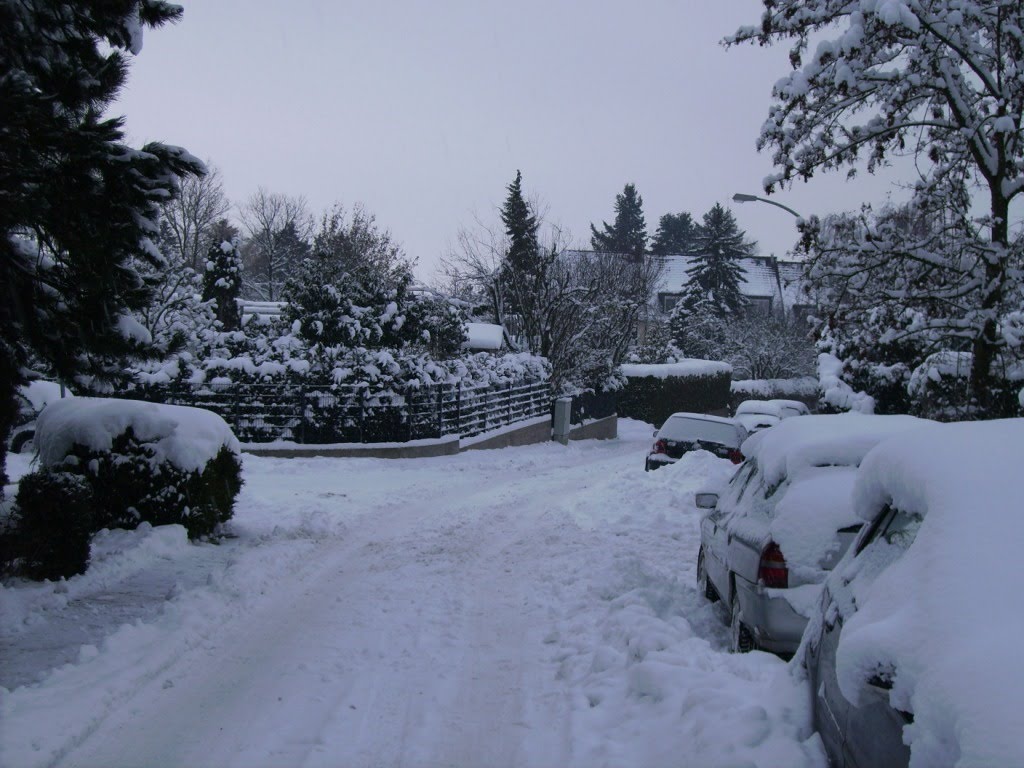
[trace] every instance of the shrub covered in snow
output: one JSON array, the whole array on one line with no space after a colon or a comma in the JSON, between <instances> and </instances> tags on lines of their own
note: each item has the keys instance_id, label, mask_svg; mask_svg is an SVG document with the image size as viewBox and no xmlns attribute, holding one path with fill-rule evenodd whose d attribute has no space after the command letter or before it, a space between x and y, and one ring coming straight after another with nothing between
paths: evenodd
<instances>
[{"instance_id":1,"label":"shrub covered in snow","mask_svg":"<svg viewBox=\"0 0 1024 768\"><path fill-rule=\"evenodd\" d=\"M943 350L930 355L915 369L910 377L907 389L913 403L914 412L940 421L952 421L976 418L982 415L970 395L970 384L969 377L972 365L972 353ZM1024 364L1018 363L1013 367L999 366L1003 375L994 379L994 390L986 400L1000 413L1013 414L1016 410L1017 392L1024 377Z\"/></svg>"},{"instance_id":2,"label":"shrub covered in snow","mask_svg":"<svg viewBox=\"0 0 1024 768\"><path fill-rule=\"evenodd\" d=\"M11 529L6 534L8 546L4 548L4 570L10 570L33 579L56 579L84 572L88 564L90 552L89 541L96 528L96 501L90 484L86 478L73 472L41 470L25 476L20 481Z\"/></svg>"},{"instance_id":3,"label":"shrub covered in snow","mask_svg":"<svg viewBox=\"0 0 1024 768\"><path fill-rule=\"evenodd\" d=\"M704 413L727 410L729 405L731 368L727 363L703 360L684 360L676 363L657 365L627 364L620 367L628 383L618 392L618 416L633 418L659 426L673 413L681 411Z\"/></svg>"},{"instance_id":4,"label":"shrub covered in snow","mask_svg":"<svg viewBox=\"0 0 1024 768\"><path fill-rule=\"evenodd\" d=\"M91 487L96 509L95 528L134 528L143 521L156 525L177 523L185 526L192 538L209 534L232 516L234 499L241 487L239 445L227 424L218 415L199 409L123 400L80 398L51 404L39 418L36 440L43 471L71 473L81 476Z\"/></svg>"}]
</instances>

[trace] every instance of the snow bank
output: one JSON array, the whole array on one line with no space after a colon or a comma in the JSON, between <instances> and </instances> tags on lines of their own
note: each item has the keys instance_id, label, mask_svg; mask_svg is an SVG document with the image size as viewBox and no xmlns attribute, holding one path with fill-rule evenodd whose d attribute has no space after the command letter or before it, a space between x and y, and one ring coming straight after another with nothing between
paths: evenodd
<instances>
[{"instance_id":1,"label":"snow bank","mask_svg":"<svg viewBox=\"0 0 1024 768\"><path fill-rule=\"evenodd\" d=\"M237 454L241 447L226 422L217 414L198 408L157 404L131 400L91 398L74 398L51 403L40 415L37 425L35 443L43 467L61 464L73 445L78 444L95 451L110 451L114 439L131 427L136 437L153 448L157 462L168 461L183 471L199 471L225 447Z\"/></svg>"},{"instance_id":2,"label":"snow bank","mask_svg":"<svg viewBox=\"0 0 1024 768\"><path fill-rule=\"evenodd\" d=\"M933 423L916 417L895 415L879 416L857 413L811 415L782 420L777 426L757 433L746 440L741 449L745 456L756 458L768 484L772 486L786 478L793 479L809 468L831 465L857 467L869 450L886 438L905 431Z\"/></svg>"},{"instance_id":3,"label":"snow bank","mask_svg":"<svg viewBox=\"0 0 1024 768\"><path fill-rule=\"evenodd\" d=\"M623 364L619 367L623 375L630 378L652 377L662 379L670 377L708 376L732 373L732 366L723 362L694 359L685 359L675 363L663 364Z\"/></svg>"},{"instance_id":4,"label":"snow bank","mask_svg":"<svg viewBox=\"0 0 1024 768\"><path fill-rule=\"evenodd\" d=\"M903 731L911 747L911 766L982 765L1024 765L1024 744L1018 723L1024 706L1024 661L1019 648L1024 628L1019 586L1020 552L1024 537L1024 516L1021 512L1021 469L1024 465L1024 419L944 424L900 435L878 446L864 460L853 497L857 513L869 521L887 504L923 518L916 536L905 553L886 568L879 558L846 556L830 581L830 589L842 589L840 579L853 579L850 588L859 610L844 623L837 654L838 677L845 697L857 702L866 680L883 664L895 669L890 699L894 707L913 712L915 721ZM896 548L879 542L879 550Z\"/></svg>"}]
</instances>

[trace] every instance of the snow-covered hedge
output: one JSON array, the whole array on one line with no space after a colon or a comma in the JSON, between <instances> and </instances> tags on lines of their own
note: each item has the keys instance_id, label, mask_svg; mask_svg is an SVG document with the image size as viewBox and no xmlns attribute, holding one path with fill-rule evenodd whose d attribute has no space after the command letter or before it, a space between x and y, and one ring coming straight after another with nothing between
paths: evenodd
<instances>
[{"instance_id":1,"label":"snow-covered hedge","mask_svg":"<svg viewBox=\"0 0 1024 768\"><path fill-rule=\"evenodd\" d=\"M749 399L767 400L776 399L789 399L802 401L810 407L815 407L819 392L818 381L815 377L808 376L790 379L754 379L731 381L731 403L733 410L742 402Z\"/></svg>"},{"instance_id":2,"label":"snow-covered hedge","mask_svg":"<svg viewBox=\"0 0 1024 768\"><path fill-rule=\"evenodd\" d=\"M633 418L659 426L673 413L681 411L694 412L723 412L729 409L731 366L723 362L687 359L676 363L656 365L627 364L620 367L628 382L618 393L618 416Z\"/></svg>"},{"instance_id":3,"label":"snow-covered hedge","mask_svg":"<svg viewBox=\"0 0 1024 768\"><path fill-rule=\"evenodd\" d=\"M23 479L15 514L13 555L21 562L21 570L29 576L71 575L85 568L80 549L83 538L103 528L134 528L144 521L153 525L182 524L191 538L208 535L232 516L234 500L241 487L239 445L227 424L218 415L199 409L127 400L79 398L49 404L37 422L36 442L41 468Z\"/></svg>"}]
</instances>

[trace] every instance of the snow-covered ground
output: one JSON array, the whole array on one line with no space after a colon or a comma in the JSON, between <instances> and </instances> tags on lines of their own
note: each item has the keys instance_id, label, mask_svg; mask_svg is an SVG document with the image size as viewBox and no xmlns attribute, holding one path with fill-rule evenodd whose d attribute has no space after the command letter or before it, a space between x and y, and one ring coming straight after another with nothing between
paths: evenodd
<instances>
[{"instance_id":1,"label":"snow-covered ground","mask_svg":"<svg viewBox=\"0 0 1024 768\"><path fill-rule=\"evenodd\" d=\"M823 765L818 739L807 731L807 696L782 662L768 654L730 655L720 619L694 589L699 517L692 492L728 478L732 464L700 452L656 473L642 471L652 427L621 420L619 440L539 445L422 460L245 458L245 485L232 526L235 537L216 545L190 545L178 526L108 534L97 540L89 573L58 585L11 585L0 590L0 765L323 766L508 766ZM25 470L13 456L12 476Z\"/></svg>"}]
</instances>

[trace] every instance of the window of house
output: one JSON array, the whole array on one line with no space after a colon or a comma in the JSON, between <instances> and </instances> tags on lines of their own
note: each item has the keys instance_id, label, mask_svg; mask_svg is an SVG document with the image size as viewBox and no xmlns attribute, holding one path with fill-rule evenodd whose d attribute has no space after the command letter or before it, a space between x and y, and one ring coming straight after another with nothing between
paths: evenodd
<instances>
[{"instance_id":1,"label":"window of house","mask_svg":"<svg viewBox=\"0 0 1024 768\"><path fill-rule=\"evenodd\" d=\"M680 298L680 294L660 294L659 296L661 303L661 310L666 313L671 312L678 302Z\"/></svg>"},{"instance_id":2,"label":"window of house","mask_svg":"<svg viewBox=\"0 0 1024 768\"><path fill-rule=\"evenodd\" d=\"M748 297L750 310L755 314L770 314L772 307L772 297Z\"/></svg>"}]
</instances>

